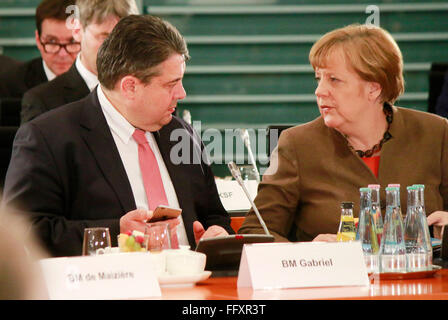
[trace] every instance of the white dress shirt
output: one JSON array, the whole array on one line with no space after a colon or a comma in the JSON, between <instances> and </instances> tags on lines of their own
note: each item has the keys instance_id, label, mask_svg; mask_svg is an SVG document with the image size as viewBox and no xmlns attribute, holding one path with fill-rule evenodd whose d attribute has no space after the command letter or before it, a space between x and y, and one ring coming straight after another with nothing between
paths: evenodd
<instances>
[{"instance_id":1,"label":"white dress shirt","mask_svg":"<svg viewBox=\"0 0 448 320\"><path fill-rule=\"evenodd\" d=\"M91 72L85 67L80 58L80 54L78 54L76 61L76 65L75 65L78 71L85 82L90 91L92 92L93 90L99 83L99 82L97 77L98 76Z\"/></svg>"},{"instance_id":2,"label":"white dress shirt","mask_svg":"<svg viewBox=\"0 0 448 320\"><path fill-rule=\"evenodd\" d=\"M49 81L53 80L56 76L50 69L44 60L42 59L44 71L46 75L48 81Z\"/></svg>"},{"instance_id":3,"label":"white dress shirt","mask_svg":"<svg viewBox=\"0 0 448 320\"><path fill-rule=\"evenodd\" d=\"M100 85L99 84L97 91L100 104L113 137L129 180L136 204L137 208L148 209L148 203L140 168L138 156L138 145L132 136L135 129L114 107L106 97ZM180 208L175 190L155 139L151 132L146 132L145 135L152 150L156 158L158 164L169 207ZM179 216L180 223L177 228L177 232L179 245L189 245L184 224L181 216Z\"/></svg>"}]
</instances>

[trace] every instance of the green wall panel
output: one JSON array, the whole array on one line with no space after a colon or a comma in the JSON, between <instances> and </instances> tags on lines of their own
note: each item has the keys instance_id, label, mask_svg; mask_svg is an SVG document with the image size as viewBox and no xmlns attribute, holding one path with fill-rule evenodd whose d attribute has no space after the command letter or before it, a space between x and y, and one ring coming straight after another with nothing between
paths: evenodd
<instances>
[{"instance_id":1,"label":"green wall panel","mask_svg":"<svg viewBox=\"0 0 448 320\"><path fill-rule=\"evenodd\" d=\"M363 10L359 12L302 14L298 13L286 14L197 14L175 15L159 15L174 24L185 36L196 35L264 35L287 34L295 35L312 34L320 35L332 30L354 23L364 24L368 15ZM421 12L385 12L380 14L380 26L391 32L422 32L435 32L448 31L447 11L425 11Z\"/></svg>"}]
</instances>

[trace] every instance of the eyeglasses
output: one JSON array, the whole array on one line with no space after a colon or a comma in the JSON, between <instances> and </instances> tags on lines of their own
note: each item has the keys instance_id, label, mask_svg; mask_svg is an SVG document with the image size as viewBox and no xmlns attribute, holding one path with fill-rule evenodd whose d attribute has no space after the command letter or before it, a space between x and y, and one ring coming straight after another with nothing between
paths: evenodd
<instances>
[{"instance_id":1,"label":"eyeglasses","mask_svg":"<svg viewBox=\"0 0 448 320\"><path fill-rule=\"evenodd\" d=\"M63 48L69 53L78 53L81 49L81 44L78 42L73 42L64 44L58 43L49 42L45 43L41 40L39 39L41 44L43 47L45 52L48 53L56 54L57 53Z\"/></svg>"}]
</instances>

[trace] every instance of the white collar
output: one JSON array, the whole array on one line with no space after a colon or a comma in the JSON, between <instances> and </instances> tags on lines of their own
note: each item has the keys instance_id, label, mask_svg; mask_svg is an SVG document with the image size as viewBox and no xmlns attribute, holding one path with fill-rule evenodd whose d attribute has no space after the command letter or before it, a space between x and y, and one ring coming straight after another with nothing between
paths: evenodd
<instances>
[{"instance_id":1,"label":"white collar","mask_svg":"<svg viewBox=\"0 0 448 320\"><path fill-rule=\"evenodd\" d=\"M76 61L76 67L81 76L85 82L90 91L94 91L92 90L97 86L99 82L97 76L87 69L82 62L80 58L80 54L78 54Z\"/></svg>"},{"instance_id":2,"label":"white collar","mask_svg":"<svg viewBox=\"0 0 448 320\"><path fill-rule=\"evenodd\" d=\"M115 108L108 99L104 93L102 89L101 85L97 85L97 91L98 99L107 122L110 128L123 142L123 143L128 144L136 128L130 124Z\"/></svg>"},{"instance_id":3,"label":"white collar","mask_svg":"<svg viewBox=\"0 0 448 320\"><path fill-rule=\"evenodd\" d=\"M48 80L49 81L53 80L56 76L57 75L53 72L51 70L43 59L42 59L44 71Z\"/></svg>"}]
</instances>

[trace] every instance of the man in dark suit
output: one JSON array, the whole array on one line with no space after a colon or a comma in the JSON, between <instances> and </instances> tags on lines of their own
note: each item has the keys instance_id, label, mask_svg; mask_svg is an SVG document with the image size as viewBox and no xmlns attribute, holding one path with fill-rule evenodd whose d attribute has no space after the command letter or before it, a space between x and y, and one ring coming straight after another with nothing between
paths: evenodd
<instances>
[{"instance_id":1,"label":"man in dark suit","mask_svg":"<svg viewBox=\"0 0 448 320\"><path fill-rule=\"evenodd\" d=\"M102 43L120 19L131 14L139 14L135 0L116 0L112 1L108 0L77 0L76 5L79 11L79 17L75 17L73 25L73 38L80 44L81 50L75 62L68 71L49 82L36 87L26 92L22 100L21 121L22 124L32 119L45 112L71 102L76 101L88 95L98 83L97 77L96 62L97 52Z\"/></svg>"},{"instance_id":2,"label":"man in dark suit","mask_svg":"<svg viewBox=\"0 0 448 320\"><path fill-rule=\"evenodd\" d=\"M13 153L5 184L3 204L11 206L28 214L47 249L55 256L80 255L84 228L98 226L109 227L114 244L119 233L134 230L143 231L156 206L162 203L183 209L177 230L179 244L189 245L194 248L199 238L233 234L228 215L220 201L210 164L205 160L204 145L191 126L173 114L178 101L187 96L182 84L188 52L185 40L172 25L157 17L132 15L121 20L99 50L97 62L100 85L84 99L55 109L21 126L14 142ZM153 154L153 163L150 168L142 153L149 148ZM137 139L136 134L143 135L144 142Z\"/></svg>"},{"instance_id":3,"label":"man in dark suit","mask_svg":"<svg viewBox=\"0 0 448 320\"><path fill-rule=\"evenodd\" d=\"M21 99L26 91L38 85L46 82L67 71L73 63L80 49L80 44L74 40L71 30L67 28L66 23L67 16L66 9L69 5L74 5L75 0L43 0L37 8L35 17L36 23L35 38L41 57L36 58L1 73L0 78L0 98L14 98Z\"/></svg>"},{"instance_id":4,"label":"man in dark suit","mask_svg":"<svg viewBox=\"0 0 448 320\"><path fill-rule=\"evenodd\" d=\"M8 71L11 68L13 68L23 63L19 61L8 56L1 54L0 55L0 67L1 73Z\"/></svg>"}]
</instances>

